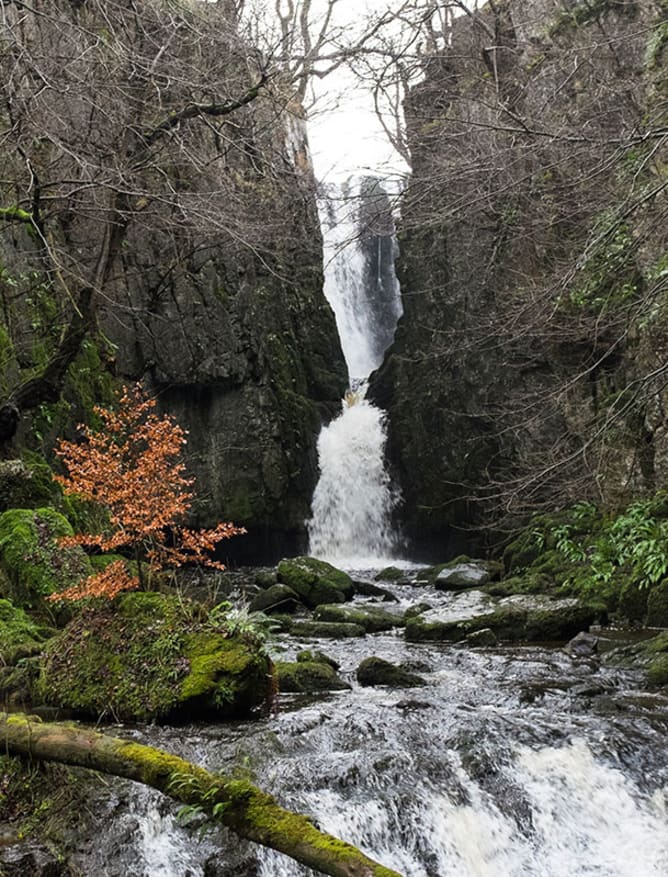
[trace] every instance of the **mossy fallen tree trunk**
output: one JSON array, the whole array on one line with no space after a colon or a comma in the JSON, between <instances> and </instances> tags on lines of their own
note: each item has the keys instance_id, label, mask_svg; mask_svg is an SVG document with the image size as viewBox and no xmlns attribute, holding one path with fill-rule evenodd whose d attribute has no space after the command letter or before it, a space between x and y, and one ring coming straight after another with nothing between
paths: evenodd
<instances>
[{"instance_id":1,"label":"mossy fallen tree trunk","mask_svg":"<svg viewBox=\"0 0 668 877\"><path fill-rule=\"evenodd\" d=\"M144 783L183 803L199 806L241 837L274 849L323 874L333 877L402 877L398 873L375 862L352 845L317 830L306 816L286 811L271 797L245 780L232 779L217 775L162 750L74 726L42 722L37 718L19 714L0 713L0 744L5 752L39 760L52 761L87 768Z\"/></svg>"}]
</instances>

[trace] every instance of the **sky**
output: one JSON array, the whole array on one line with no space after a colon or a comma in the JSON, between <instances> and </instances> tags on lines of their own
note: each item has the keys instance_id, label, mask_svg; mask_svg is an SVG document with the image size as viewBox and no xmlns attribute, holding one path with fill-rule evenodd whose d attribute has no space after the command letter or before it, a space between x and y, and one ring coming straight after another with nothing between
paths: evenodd
<instances>
[{"instance_id":1,"label":"sky","mask_svg":"<svg viewBox=\"0 0 668 877\"><path fill-rule=\"evenodd\" d=\"M346 178L352 174L369 171L377 175L388 175L404 174L407 170L403 161L390 144L375 114L371 91L362 87L349 70L341 68L324 79L314 79L316 103L309 113L308 134L316 177L323 182L332 182ZM340 21L353 28L361 28L361 20L368 11L381 11L394 5L386 0L340 0Z\"/></svg>"}]
</instances>

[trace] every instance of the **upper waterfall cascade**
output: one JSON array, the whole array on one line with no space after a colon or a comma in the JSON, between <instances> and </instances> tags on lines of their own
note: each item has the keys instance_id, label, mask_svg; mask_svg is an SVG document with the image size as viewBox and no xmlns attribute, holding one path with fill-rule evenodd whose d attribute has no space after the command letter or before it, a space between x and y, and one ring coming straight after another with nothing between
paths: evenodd
<instances>
[{"instance_id":1,"label":"upper waterfall cascade","mask_svg":"<svg viewBox=\"0 0 668 877\"><path fill-rule=\"evenodd\" d=\"M332 190L329 197L321 201L320 213L324 242L325 274L325 294L334 312L349 373L350 388L344 399L341 415L322 430L318 443L320 478L314 494L309 532L311 554L346 566L367 559L391 558L396 542L391 525L391 513L398 500L385 467L384 455L386 440L385 414L365 399L368 375L381 364L384 353L391 342L401 310L400 288L394 270L396 247L392 226L389 200L376 180L363 178Z\"/></svg>"}]
</instances>

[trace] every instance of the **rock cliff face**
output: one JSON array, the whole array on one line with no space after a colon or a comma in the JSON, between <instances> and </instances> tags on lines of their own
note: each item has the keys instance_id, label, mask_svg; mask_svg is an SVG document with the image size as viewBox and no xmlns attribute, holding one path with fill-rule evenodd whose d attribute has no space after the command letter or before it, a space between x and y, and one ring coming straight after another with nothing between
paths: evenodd
<instances>
[{"instance_id":1,"label":"rock cliff face","mask_svg":"<svg viewBox=\"0 0 668 877\"><path fill-rule=\"evenodd\" d=\"M21 418L13 447L5 440L3 452L11 457L29 448L48 458L56 436L73 433L75 422L90 418L94 402L109 402L119 381L142 381L189 432L188 464L197 482L196 524L229 518L247 526L250 534L225 547L244 556L287 552L302 541L317 473L316 439L321 423L337 410L346 384L346 371L331 311L322 294L322 245L315 206L314 186L300 114L278 80L265 81L258 54L240 39L229 4L187 4L165 17L158 4L139 2L134 13L94 1L84 4L55 3L49 17L10 8L7 19L7 50L1 61L15 72L3 78L5 146L0 161L0 335L2 415ZM70 336L77 347L63 378L56 360ZM54 87L40 90L33 74L37 68ZM48 377L29 393L31 378ZM1 436L12 436L13 424L8 422Z\"/></svg>"},{"instance_id":2,"label":"rock cliff face","mask_svg":"<svg viewBox=\"0 0 668 877\"><path fill-rule=\"evenodd\" d=\"M249 527L249 551L283 552L300 546L317 476L316 440L321 424L338 410L347 377L332 312L322 293L322 243L316 213L311 174L293 163L286 144L276 140L276 131L263 148L272 155L273 177L265 178L246 168L246 191L238 191L234 210L247 212L242 221L257 238L237 243L224 233L185 230L164 249L166 238L155 231L148 236L139 235L122 261L126 282L120 292L120 302L128 316L122 324L117 319L118 299L106 314L105 331L117 346L116 368L125 377L142 380L158 394L161 406L189 430L188 463L198 482L197 524L210 525L222 515ZM224 547L235 551L233 541Z\"/></svg>"},{"instance_id":3,"label":"rock cliff face","mask_svg":"<svg viewBox=\"0 0 668 877\"><path fill-rule=\"evenodd\" d=\"M455 530L481 524L511 523L527 510L592 497L610 502L660 485L668 474L665 378L668 317L666 309L666 10L663 2L552 3L547 0L511 0L455 20L451 36L425 56L423 81L412 89L406 105L413 169L403 201L399 269L405 311L394 344L373 382L372 395L390 414L390 457L404 494L404 524L416 543L442 552Z\"/></svg>"}]
</instances>

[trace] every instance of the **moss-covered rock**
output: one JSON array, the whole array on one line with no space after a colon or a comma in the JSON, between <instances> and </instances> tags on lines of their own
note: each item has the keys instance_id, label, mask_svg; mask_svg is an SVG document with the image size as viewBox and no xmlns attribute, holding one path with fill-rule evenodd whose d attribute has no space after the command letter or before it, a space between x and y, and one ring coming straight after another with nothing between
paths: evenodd
<instances>
[{"instance_id":1,"label":"moss-covered rock","mask_svg":"<svg viewBox=\"0 0 668 877\"><path fill-rule=\"evenodd\" d=\"M404 626L406 620L401 616L391 614L378 607L368 605L351 607L337 604L325 604L318 607L315 611L315 619L319 621L359 625L366 631L370 633L378 632Z\"/></svg>"},{"instance_id":2,"label":"moss-covered rock","mask_svg":"<svg viewBox=\"0 0 668 877\"><path fill-rule=\"evenodd\" d=\"M645 622L648 627L668 627L668 580L665 579L650 590L647 596L647 612Z\"/></svg>"},{"instance_id":3,"label":"moss-covered rock","mask_svg":"<svg viewBox=\"0 0 668 877\"><path fill-rule=\"evenodd\" d=\"M650 685L657 686L668 685L668 630L657 636L644 641L612 650L603 656L604 663L611 666L646 670L647 680Z\"/></svg>"},{"instance_id":4,"label":"moss-covered rock","mask_svg":"<svg viewBox=\"0 0 668 877\"><path fill-rule=\"evenodd\" d=\"M334 659L318 650L304 650L297 653L296 658L297 662L314 662L327 664L337 671L340 669L340 664Z\"/></svg>"},{"instance_id":5,"label":"moss-covered rock","mask_svg":"<svg viewBox=\"0 0 668 877\"><path fill-rule=\"evenodd\" d=\"M321 661L309 661L302 660L295 662L277 662L275 666L278 679L279 691L295 693L306 693L320 691L329 691L350 690L351 686L340 678L333 667L329 663Z\"/></svg>"},{"instance_id":6,"label":"moss-covered rock","mask_svg":"<svg viewBox=\"0 0 668 877\"><path fill-rule=\"evenodd\" d=\"M406 578L405 572L399 568L394 566L388 566L379 571L373 578L377 581L398 582Z\"/></svg>"},{"instance_id":7,"label":"moss-covered rock","mask_svg":"<svg viewBox=\"0 0 668 877\"><path fill-rule=\"evenodd\" d=\"M586 630L600 615L601 608L568 599L553 601L546 598L538 603L523 603L511 600L501 601L493 611L462 620L440 620L417 616L407 620L405 634L408 641L457 641L463 639L470 633L485 629L491 630L498 639L509 641L556 641L567 640L582 630Z\"/></svg>"},{"instance_id":8,"label":"moss-covered rock","mask_svg":"<svg viewBox=\"0 0 668 877\"><path fill-rule=\"evenodd\" d=\"M41 508L36 510L24 509L11 509L0 514L0 562L6 574L8 591L4 594L18 606L28 608L37 606L43 598L55 592L72 586L91 573L90 562L81 548L77 546L64 548L58 544L58 538L73 535L72 527L63 515L51 508Z\"/></svg>"},{"instance_id":9,"label":"moss-covered rock","mask_svg":"<svg viewBox=\"0 0 668 877\"><path fill-rule=\"evenodd\" d=\"M377 598L385 602L391 602L395 603L399 602L399 598L395 596L393 592L385 588L366 581L356 580L354 582L355 594L358 595Z\"/></svg>"},{"instance_id":10,"label":"moss-covered rock","mask_svg":"<svg viewBox=\"0 0 668 877\"><path fill-rule=\"evenodd\" d=\"M46 651L38 690L48 704L67 708L86 716L108 715L120 719L190 719L200 717L224 718L247 715L266 700L270 691L270 662L254 636L229 635L219 614L211 622L201 606L154 593L132 593L102 607L85 611L50 642Z\"/></svg>"},{"instance_id":11,"label":"moss-covered rock","mask_svg":"<svg viewBox=\"0 0 668 877\"><path fill-rule=\"evenodd\" d=\"M263 589L268 589L277 583L277 578L276 571L272 569L261 569L256 571L254 578L254 581L257 586Z\"/></svg>"},{"instance_id":12,"label":"moss-covered rock","mask_svg":"<svg viewBox=\"0 0 668 877\"><path fill-rule=\"evenodd\" d=\"M420 676L390 662L375 656L371 656L363 660L358 667L356 673L358 681L361 686L373 686L382 685L397 688L402 688L426 685L425 680Z\"/></svg>"},{"instance_id":13,"label":"moss-covered rock","mask_svg":"<svg viewBox=\"0 0 668 877\"><path fill-rule=\"evenodd\" d=\"M405 620L415 617L422 614L427 611L431 610L433 608L431 604L425 602L421 602L410 607L405 610L404 617Z\"/></svg>"},{"instance_id":14,"label":"moss-covered rock","mask_svg":"<svg viewBox=\"0 0 668 877\"><path fill-rule=\"evenodd\" d=\"M486 628L493 630L499 639L514 641L523 640L527 616L526 609L519 607L504 607L493 612L463 620L445 620L429 619L419 616L407 619L405 634L407 640L416 642L425 641L458 641L464 639L469 633Z\"/></svg>"},{"instance_id":15,"label":"moss-covered rock","mask_svg":"<svg viewBox=\"0 0 668 877\"><path fill-rule=\"evenodd\" d=\"M484 588L485 592L493 596L501 597L522 594L541 594L546 595L556 592L556 583L552 577L542 572L529 571L519 575L507 577L501 581L491 583Z\"/></svg>"},{"instance_id":16,"label":"moss-covered rock","mask_svg":"<svg viewBox=\"0 0 668 877\"><path fill-rule=\"evenodd\" d=\"M14 664L19 658L26 657L39 652L46 637L44 629L40 627L21 609L14 606L8 601L0 598L0 663L7 665Z\"/></svg>"},{"instance_id":17,"label":"moss-covered rock","mask_svg":"<svg viewBox=\"0 0 668 877\"><path fill-rule=\"evenodd\" d=\"M489 628L483 628L467 634L466 641L469 646L476 647L492 647L496 645L498 640L496 634Z\"/></svg>"},{"instance_id":18,"label":"moss-covered rock","mask_svg":"<svg viewBox=\"0 0 668 877\"><path fill-rule=\"evenodd\" d=\"M31 508L48 505L57 491L56 485L51 478L51 471L45 462L31 465L21 459L0 460L0 513L12 508Z\"/></svg>"},{"instance_id":19,"label":"moss-covered rock","mask_svg":"<svg viewBox=\"0 0 668 877\"><path fill-rule=\"evenodd\" d=\"M527 616L523 639L536 642L569 640L581 631L587 631L594 622L606 620L604 607L570 600L558 600L555 605L542 608L529 609Z\"/></svg>"},{"instance_id":20,"label":"moss-covered rock","mask_svg":"<svg viewBox=\"0 0 668 877\"><path fill-rule=\"evenodd\" d=\"M419 576L420 580L425 581L441 590L462 590L467 588L482 587L500 576L503 571L503 564L498 561L472 559L466 555L461 555L450 561L421 570Z\"/></svg>"},{"instance_id":21,"label":"moss-covered rock","mask_svg":"<svg viewBox=\"0 0 668 877\"><path fill-rule=\"evenodd\" d=\"M343 638L364 636L366 632L364 628L360 625L347 623L339 623L319 621L300 621L292 623L289 629L290 634L297 637L314 638L331 638L336 639Z\"/></svg>"},{"instance_id":22,"label":"moss-covered rock","mask_svg":"<svg viewBox=\"0 0 668 877\"><path fill-rule=\"evenodd\" d=\"M249 606L250 612L263 612L267 614L277 613L282 614L295 612L299 608L303 606L298 595L293 589L286 585L279 584L275 584L259 592L251 601Z\"/></svg>"},{"instance_id":23,"label":"moss-covered rock","mask_svg":"<svg viewBox=\"0 0 668 877\"><path fill-rule=\"evenodd\" d=\"M312 557L298 557L282 560L279 564L277 570L278 581L290 587L297 593L304 604L310 608L327 603L341 603L351 599L354 594L354 585L349 575L326 562Z\"/></svg>"},{"instance_id":24,"label":"moss-covered rock","mask_svg":"<svg viewBox=\"0 0 668 877\"><path fill-rule=\"evenodd\" d=\"M434 586L439 590L461 590L469 588L482 587L490 581L491 576L487 569L476 564L468 563L463 563L438 569L433 580Z\"/></svg>"},{"instance_id":25,"label":"moss-covered rock","mask_svg":"<svg viewBox=\"0 0 668 877\"><path fill-rule=\"evenodd\" d=\"M632 577L628 577L620 584L618 597L615 608L618 616L625 621L638 622L643 621L647 613L648 592L646 587L641 586L641 583Z\"/></svg>"}]
</instances>

